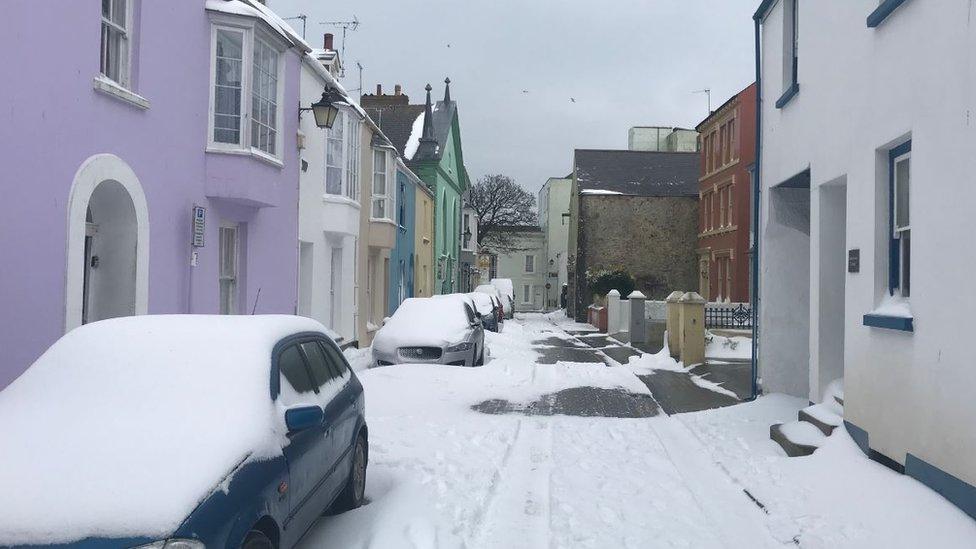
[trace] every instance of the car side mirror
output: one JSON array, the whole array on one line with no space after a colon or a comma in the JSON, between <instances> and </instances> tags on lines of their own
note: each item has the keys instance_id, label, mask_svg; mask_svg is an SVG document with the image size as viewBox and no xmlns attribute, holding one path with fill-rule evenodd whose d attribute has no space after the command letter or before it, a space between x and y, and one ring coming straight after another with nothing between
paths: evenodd
<instances>
[{"instance_id":1,"label":"car side mirror","mask_svg":"<svg viewBox=\"0 0 976 549\"><path fill-rule=\"evenodd\" d=\"M302 405L287 409L285 413L285 422L289 433L293 433L305 430L322 424L324 417L324 411L320 406L310 405Z\"/></svg>"}]
</instances>

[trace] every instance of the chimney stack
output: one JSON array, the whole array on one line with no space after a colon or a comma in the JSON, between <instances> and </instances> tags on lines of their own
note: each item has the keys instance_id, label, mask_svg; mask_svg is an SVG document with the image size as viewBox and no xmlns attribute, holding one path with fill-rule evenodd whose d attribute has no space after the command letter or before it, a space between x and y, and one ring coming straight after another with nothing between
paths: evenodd
<instances>
[{"instance_id":1,"label":"chimney stack","mask_svg":"<svg viewBox=\"0 0 976 549\"><path fill-rule=\"evenodd\" d=\"M382 108L409 105L409 97L404 93L400 84L394 85L394 94L384 94L382 84L376 84L375 95L371 94L362 94L360 105L365 108Z\"/></svg>"},{"instance_id":2,"label":"chimney stack","mask_svg":"<svg viewBox=\"0 0 976 549\"><path fill-rule=\"evenodd\" d=\"M333 46L334 44L334 35L331 33L324 33L324 50L334 50Z\"/></svg>"},{"instance_id":3,"label":"chimney stack","mask_svg":"<svg viewBox=\"0 0 976 549\"><path fill-rule=\"evenodd\" d=\"M402 94L402 87L400 84L396 84L394 88L394 95L399 96Z\"/></svg>"}]
</instances>

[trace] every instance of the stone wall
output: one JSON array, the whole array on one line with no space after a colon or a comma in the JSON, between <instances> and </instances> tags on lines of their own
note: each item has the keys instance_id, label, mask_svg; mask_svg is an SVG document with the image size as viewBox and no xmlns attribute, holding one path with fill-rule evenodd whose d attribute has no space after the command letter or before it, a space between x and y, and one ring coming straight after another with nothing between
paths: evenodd
<instances>
[{"instance_id":1,"label":"stone wall","mask_svg":"<svg viewBox=\"0 0 976 549\"><path fill-rule=\"evenodd\" d=\"M625 268L635 279L637 288L651 300L662 300L674 290L696 290L698 283L697 255L698 203L697 197L648 197L605 195L584 195L579 197L578 250L575 272L577 319L592 301L592 297L586 289L586 272L606 268Z\"/></svg>"}]
</instances>

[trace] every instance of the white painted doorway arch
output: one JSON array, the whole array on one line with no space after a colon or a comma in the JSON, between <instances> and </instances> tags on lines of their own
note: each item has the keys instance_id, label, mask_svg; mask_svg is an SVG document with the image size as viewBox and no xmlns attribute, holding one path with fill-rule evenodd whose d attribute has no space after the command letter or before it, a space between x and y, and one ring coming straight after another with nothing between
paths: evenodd
<instances>
[{"instance_id":1,"label":"white painted doorway arch","mask_svg":"<svg viewBox=\"0 0 976 549\"><path fill-rule=\"evenodd\" d=\"M118 316L147 314L148 306L149 220L147 203L142 186L130 166L114 154L97 154L85 160L76 172L69 195L67 217L65 304L65 332L81 325L86 311L90 308L88 321Z\"/></svg>"}]
</instances>

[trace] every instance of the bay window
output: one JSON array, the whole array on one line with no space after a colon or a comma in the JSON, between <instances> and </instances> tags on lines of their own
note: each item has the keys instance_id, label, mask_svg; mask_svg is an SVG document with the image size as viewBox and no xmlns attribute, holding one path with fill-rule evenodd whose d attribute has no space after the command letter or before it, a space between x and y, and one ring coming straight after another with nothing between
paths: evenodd
<instances>
[{"instance_id":1,"label":"bay window","mask_svg":"<svg viewBox=\"0 0 976 549\"><path fill-rule=\"evenodd\" d=\"M345 117L345 113L340 110L333 125L327 132L326 157L326 177L325 186L327 194L341 195L343 191L343 183L344 167L343 158L345 150L344 131Z\"/></svg>"},{"instance_id":2,"label":"bay window","mask_svg":"<svg viewBox=\"0 0 976 549\"><path fill-rule=\"evenodd\" d=\"M210 132L208 149L220 151L242 151L279 160L281 155L280 131L282 86L281 73L282 68L281 49L253 26L228 25L213 26L212 39L212 67Z\"/></svg>"},{"instance_id":3,"label":"bay window","mask_svg":"<svg viewBox=\"0 0 976 549\"><path fill-rule=\"evenodd\" d=\"M393 203L391 179L392 168L389 154L386 150L376 149L373 152L373 171L372 204L371 217L375 219L385 219L392 220Z\"/></svg>"}]
</instances>

